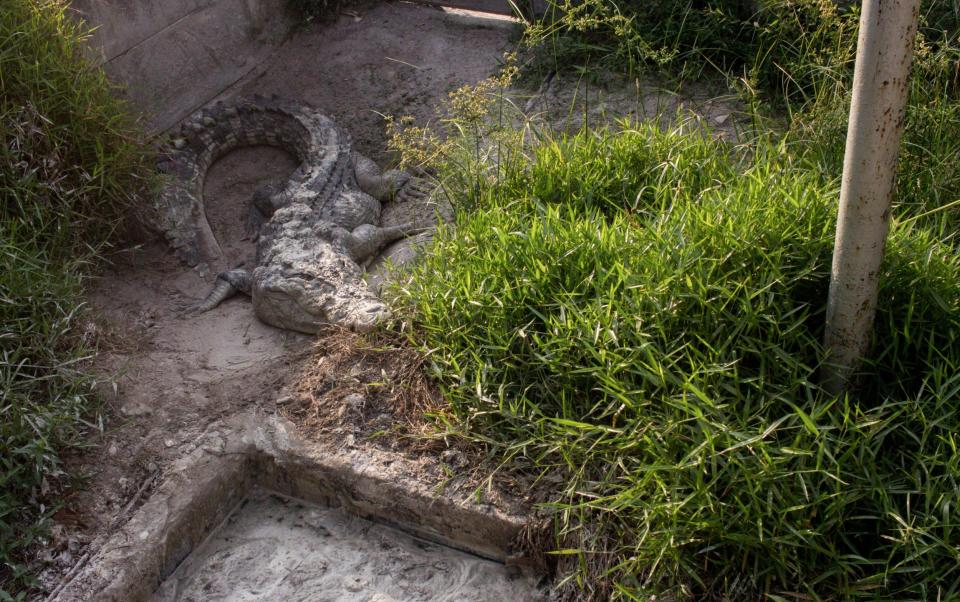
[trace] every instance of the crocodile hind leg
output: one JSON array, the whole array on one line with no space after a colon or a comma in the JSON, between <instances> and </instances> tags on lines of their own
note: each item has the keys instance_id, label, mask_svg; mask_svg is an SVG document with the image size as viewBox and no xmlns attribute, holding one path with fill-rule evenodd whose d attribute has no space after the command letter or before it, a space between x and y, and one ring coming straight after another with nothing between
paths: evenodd
<instances>
[{"instance_id":1,"label":"crocodile hind leg","mask_svg":"<svg viewBox=\"0 0 960 602\"><path fill-rule=\"evenodd\" d=\"M200 302L188 308L188 312L192 314L200 314L211 310L227 299L239 292L250 295L251 287L251 276L248 271L241 269L236 269L218 273L213 290Z\"/></svg>"},{"instance_id":2,"label":"crocodile hind leg","mask_svg":"<svg viewBox=\"0 0 960 602\"><path fill-rule=\"evenodd\" d=\"M355 176L360 189L380 201L392 201L403 202L422 199L430 195L435 187L434 183L426 179L414 176L406 172L398 170L390 170L382 171L377 164L370 159L354 151L352 155Z\"/></svg>"},{"instance_id":3,"label":"crocodile hind leg","mask_svg":"<svg viewBox=\"0 0 960 602\"><path fill-rule=\"evenodd\" d=\"M258 235L261 228L277 209L289 204L289 199L283 183L274 181L263 184L257 187L252 196L248 214L245 224L245 233L249 236L254 238Z\"/></svg>"},{"instance_id":4,"label":"crocodile hind leg","mask_svg":"<svg viewBox=\"0 0 960 602\"><path fill-rule=\"evenodd\" d=\"M354 173L358 185L361 190L380 201L387 201L392 200L397 192L404 187L411 176L402 171L390 170L383 172L375 162L360 153L353 152L351 156L354 167Z\"/></svg>"},{"instance_id":5,"label":"crocodile hind leg","mask_svg":"<svg viewBox=\"0 0 960 602\"><path fill-rule=\"evenodd\" d=\"M369 259L373 257L386 245L402 238L415 235L430 229L415 227L411 222L394 226L383 227L366 224L357 227L347 236L345 241L346 247L351 257L357 264L362 265Z\"/></svg>"}]
</instances>

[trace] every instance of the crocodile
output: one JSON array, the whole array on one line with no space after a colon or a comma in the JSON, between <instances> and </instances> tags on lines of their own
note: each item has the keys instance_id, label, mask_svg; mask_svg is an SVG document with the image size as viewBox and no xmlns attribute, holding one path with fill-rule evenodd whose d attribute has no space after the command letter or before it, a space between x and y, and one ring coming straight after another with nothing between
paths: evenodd
<instances>
[{"instance_id":1,"label":"crocodile","mask_svg":"<svg viewBox=\"0 0 960 602\"><path fill-rule=\"evenodd\" d=\"M211 294L189 308L191 313L207 312L237 292L250 295L257 318L275 327L309 333L317 332L328 323L365 333L388 316L388 308L364 280L364 267L390 242L425 231L409 223L380 226L382 201L404 202L429 196L431 188L427 181L398 170L381 171L373 161L352 150L350 137L328 117L306 104L282 99L257 97L217 103L194 114L164 148L157 166L168 177L158 197L159 224L179 258L203 271L221 263L224 256L205 216L202 193L206 171L219 157L240 146L271 145L292 153L300 163L284 186L264 187L253 195L250 222L258 232L254 270L235 269L218 272Z\"/></svg>"}]
</instances>

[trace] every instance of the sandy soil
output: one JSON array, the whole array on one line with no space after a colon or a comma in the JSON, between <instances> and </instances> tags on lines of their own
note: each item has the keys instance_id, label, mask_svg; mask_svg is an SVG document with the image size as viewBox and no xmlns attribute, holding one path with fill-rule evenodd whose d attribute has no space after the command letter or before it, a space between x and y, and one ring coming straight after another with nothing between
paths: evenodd
<instances>
[{"instance_id":1,"label":"sandy soil","mask_svg":"<svg viewBox=\"0 0 960 602\"><path fill-rule=\"evenodd\" d=\"M331 26L316 24L297 34L268 61L227 91L225 95L275 94L288 98L305 99L331 117L352 135L355 148L379 163L389 159L385 146L383 115L412 116L421 124L435 120L435 107L450 92L466 84L473 84L491 74L517 34L511 25L501 20L473 19L406 2L378 4L346 14Z\"/></svg>"},{"instance_id":2,"label":"sandy soil","mask_svg":"<svg viewBox=\"0 0 960 602\"><path fill-rule=\"evenodd\" d=\"M735 141L740 131L749 124L746 108L736 96L730 94L722 80L691 82L673 85L649 76L631 78L603 72L594 72L588 78L571 74L546 74L535 94L527 98L524 109L528 117L549 124L552 129L575 132L585 126L610 125L620 120L633 122L654 121L664 128L672 127L679 123L697 128L718 138Z\"/></svg>"},{"instance_id":3,"label":"sandy soil","mask_svg":"<svg viewBox=\"0 0 960 602\"><path fill-rule=\"evenodd\" d=\"M254 494L170 577L155 597L155 602L173 602L283 600L365 602L416 601L457 602L523 600L532 602L544 598L532 580L510 574L504 565L418 539L389 527L345 514L341 510L310 505L296 500L262 492Z\"/></svg>"},{"instance_id":4,"label":"sandy soil","mask_svg":"<svg viewBox=\"0 0 960 602\"><path fill-rule=\"evenodd\" d=\"M94 367L102 375L109 420L105 432L84 455L71 459L71 470L89 475L86 487L69 497L58 516L53 539L40 555L42 589L49 590L148 495L173 460L193 450L202 434L216 423L253 406L268 408L289 403L306 361L314 362L311 337L274 329L257 321L247 299L238 296L205 315L183 317L177 306L205 295L212 282L177 261L162 243L152 243L117 254L114 263L92 287L89 300L96 318L91 325L108 345ZM515 32L499 23L447 16L440 10L401 2L376 4L342 16L336 23L310 26L287 40L269 61L227 91L224 96L271 94L306 100L331 116L353 135L356 148L382 164L388 159L382 114L413 115L421 124L436 120L435 108L448 93L464 84L476 82L494 72L504 51L510 49ZM285 178L296 165L283 151L260 147L238 150L218 162L209 172L205 193L208 220L232 265L251 264L254 244L242 227L252 190L268 180ZM591 109L610 117L622 115L646 116L655 103L631 81L612 80L593 90L607 100ZM300 404L286 415L298 418L317 439L332 434L351 446L371 428L344 431L343 420L330 421L317 414L317 407ZM532 100L531 109L563 115L564 107L576 106L579 82L555 77L541 86L541 97ZM670 106L700 110L721 130L732 126L736 105L707 99L707 92L698 91L691 97L668 93ZM342 399L331 408L341 418L356 408L367 384L353 374L357 387L338 390L336 381L325 392L340 391ZM359 408L369 421L389 422L381 402ZM456 471L467 463L448 452L438 460Z\"/></svg>"}]
</instances>

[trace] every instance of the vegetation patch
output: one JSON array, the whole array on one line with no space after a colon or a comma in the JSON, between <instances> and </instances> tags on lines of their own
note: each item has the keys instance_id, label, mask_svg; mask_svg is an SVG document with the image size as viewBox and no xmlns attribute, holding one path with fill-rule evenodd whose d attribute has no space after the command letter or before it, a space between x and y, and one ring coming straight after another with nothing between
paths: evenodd
<instances>
[{"instance_id":1,"label":"vegetation patch","mask_svg":"<svg viewBox=\"0 0 960 602\"><path fill-rule=\"evenodd\" d=\"M957 370L960 346L960 262L953 251L926 231L907 226L894 231L886 260L873 359L860 376L863 385L856 397L832 399L817 387L835 215L836 184L788 154L785 144L761 138L747 154L697 134L645 126L617 132L594 131L536 145L528 167L463 197L457 229L443 235L398 294L416 338L427 350L461 432L488 444L491 457L540 471L547 482L563 482L551 503L568 598L634 596L663 587L688 594L849 596L906 595L922 598L960 594L952 507L957 500L956 428L960 428Z\"/></svg>"},{"instance_id":2,"label":"vegetation patch","mask_svg":"<svg viewBox=\"0 0 960 602\"><path fill-rule=\"evenodd\" d=\"M64 1L10 0L0 13L0 197L0 403L0 599L30 583L20 562L23 553L43 534L65 481L60 458L64 449L80 444L85 430L94 425L92 384L81 368L95 343L82 335L82 285L97 257L121 223L138 212L134 194L143 188L149 167L134 124L101 72L83 59L85 31L68 17Z\"/></svg>"},{"instance_id":3,"label":"vegetation patch","mask_svg":"<svg viewBox=\"0 0 960 602\"><path fill-rule=\"evenodd\" d=\"M598 67L634 74L648 69L683 80L718 73L759 112L787 113L795 139L802 141L812 160L833 174L841 170L859 20L858 3L827 0L707 0L700 2L616 2L609 0L564 1L552 2L549 16L527 28L523 43L534 52L536 70L578 70L587 75ZM960 225L960 181L956 164L960 134L960 105L956 102L960 83L960 13L953 1L925 0L921 7L908 113L898 175L899 215L932 223L942 236L953 236Z\"/></svg>"},{"instance_id":4,"label":"vegetation patch","mask_svg":"<svg viewBox=\"0 0 960 602\"><path fill-rule=\"evenodd\" d=\"M288 8L296 18L308 23L314 21L323 22L337 20L345 3L344 0L287 0L287 4Z\"/></svg>"},{"instance_id":5,"label":"vegetation patch","mask_svg":"<svg viewBox=\"0 0 960 602\"><path fill-rule=\"evenodd\" d=\"M956 154L955 43L946 28L935 45L929 27L920 39L898 185L898 203L882 270L878 312L871 350L851 394L836 399L819 388L822 347L856 17L824 2L758 3L789 22L767 32L797 66L748 35L752 50L719 61L709 40L731 40L730 19L680 3L633 3L630 14L608 2L572 3L568 16L603 9L603 34L562 19L534 27L546 56L568 43L573 53L552 55L562 66L602 64L621 70L657 65L682 78L719 65L753 102L758 125L774 106L790 117L785 131L744 132L738 145L715 140L697 127L680 123L670 131L629 123L562 136L504 117L494 82L476 88L488 117L457 109L468 92L455 93L446 137L394 124L394 147L416 160L431 160L458 209L456 227L443 232L407 281L392 290L405 329L427 354L449 405L436 413L441 428L487 447L492 465L533 471L555 494L543 507L552 517L560 592L567 599L635 599L666 591L685 599L951 599L960 597L960 563L955 512L960 495L956 431L960 428L960 264L957 252ZM680 16L647 23L643 14L682 9ZM610 40L653 53L633 60ZM693 16L704 34L685 37Z\"/></svg>"}]
</instances>

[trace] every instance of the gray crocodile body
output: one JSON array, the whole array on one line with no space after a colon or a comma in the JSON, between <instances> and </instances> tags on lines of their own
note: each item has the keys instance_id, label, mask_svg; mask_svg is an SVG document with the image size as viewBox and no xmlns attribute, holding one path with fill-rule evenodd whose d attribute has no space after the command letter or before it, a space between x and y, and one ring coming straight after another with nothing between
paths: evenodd
<instances>
[{"instance_id":1,"label":"gray crocodile body","mask_svg":"<svg viewBox=\"0 0 960 602\"><path fill-rule=\"evenodd\" d=\"M220 157L239 146L272 145L291 152L301 163L282 189L263 191L254 196L255 214L262 223L258 237L256 266L252 272L232 270L219 273L213 292L193 309L200 312L209 310L237 291L250 294L257 318L276 327L312 333L323 325L331 323L366 332L387 315L387 308L363 280L363 266L388 243L423 230L408 224L380 227L381 201L397 197L419 198L427 194L424 185L398 170L382 173L373 162L351 151L350 137L325 116L304 105L283 100L258 98L219 103L194 115L183 127L159 163L160 170L173 177L159 195L161 226L177 254L191 266L217 265L223 256L204 214L202 191L207 169Z\"/></svg>"}]
</instances>

